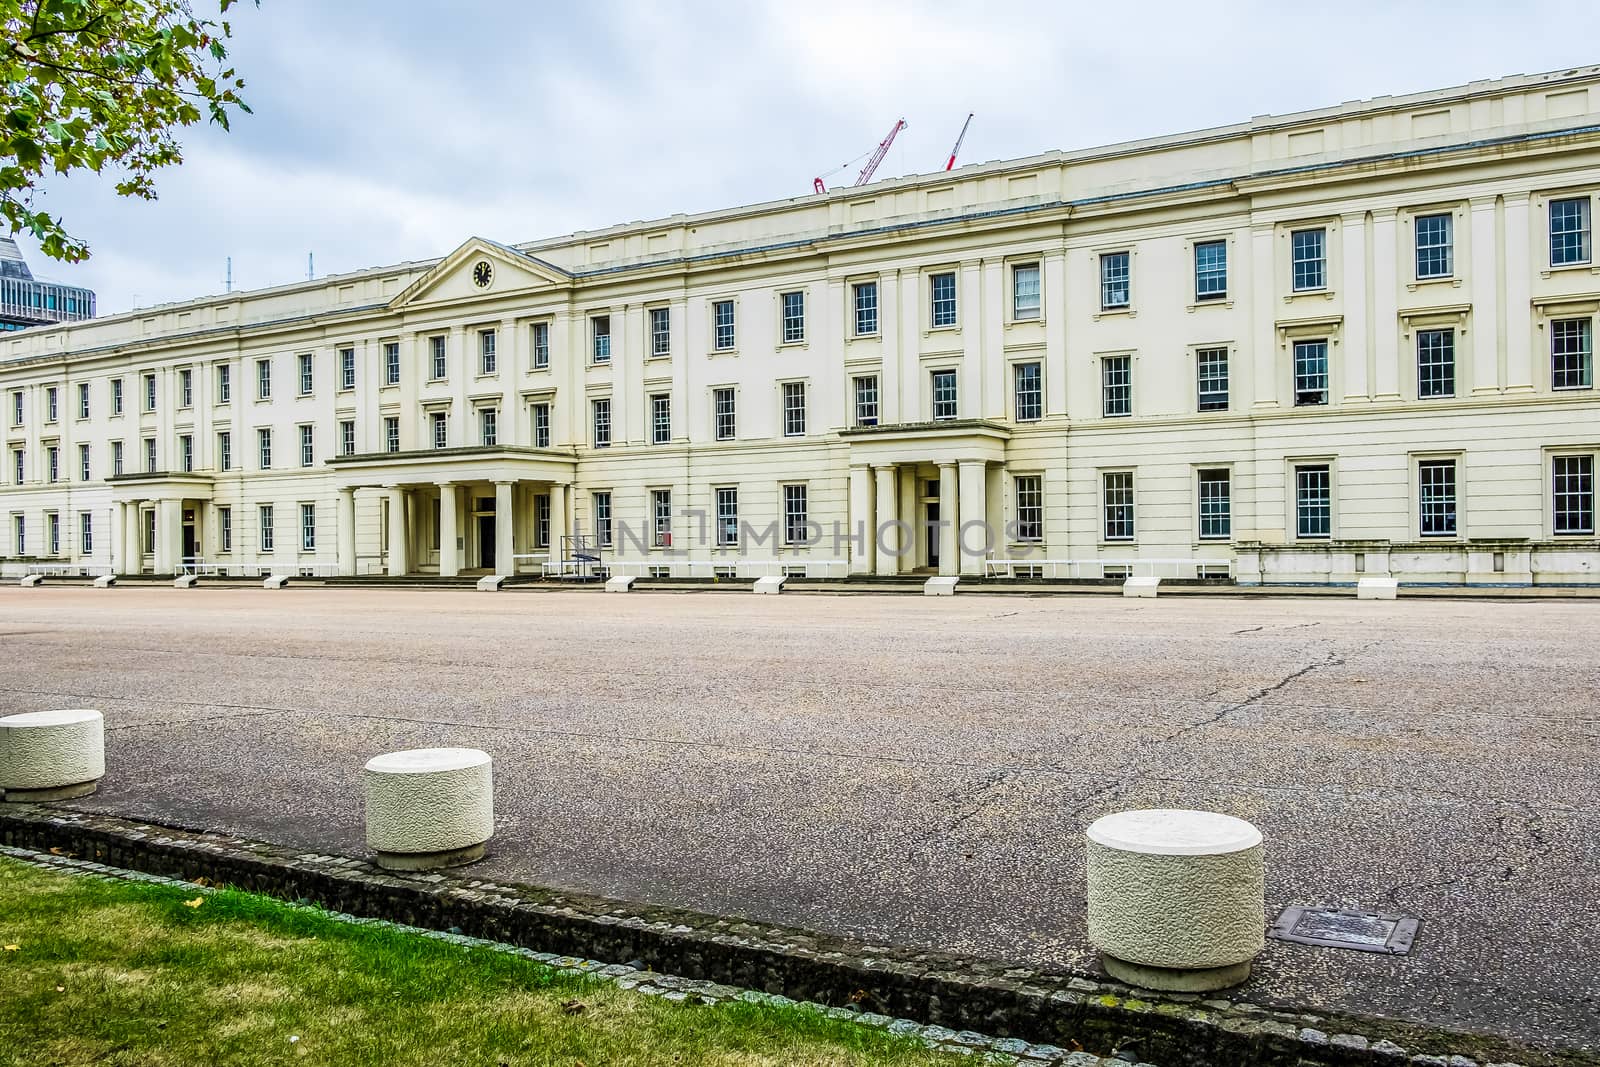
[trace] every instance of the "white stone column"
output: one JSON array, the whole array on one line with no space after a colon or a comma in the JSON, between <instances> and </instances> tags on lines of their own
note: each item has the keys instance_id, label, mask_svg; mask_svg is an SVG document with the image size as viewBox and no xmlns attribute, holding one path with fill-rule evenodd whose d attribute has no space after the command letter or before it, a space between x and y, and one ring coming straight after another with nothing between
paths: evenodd
<instances>
[{"instance_id":1,"label":"white stone column","mask_svg":"<svg viewBox=\"0 0 1600 1067\"><path fill-rule=\"evenodd\" d=\"M562 537L568 532L566 513L566 495L567 486L561 483L551 483L548 488L549 506L549 552L551 560L560 560L562 551Z\"/></svg>"},{"instance_id":2,"label":"white stone column","mask_svg":"<svg viewBox=\"0 0 1600 1067\"><path fill-rule=\"evenodd\" d=\"M388 494L388 522L389 526L387 571L390 577L402 577L408 572L408 546L406 516L406 490L396 485L385 486Z\"/></svg>"},{"instance_id":3,"label":"white stone column","mask_svg":"<svg viewBox=\"0 0 1600 1067\"><path fill-rule=\"evenodd\" d=\"M438 486L440 497L440 523L439 574L443 577L453 577L459 574L460 564L457 535L457 486L451 482L440 482Z\"/></svg>"},{"instance_id":4,"label":"white stone column","mask_svg":"<svg viewBox=\"0 0 1600 1067\"><path fill-rule=\"evenodd\" d=\"M110 532L112 539L110 546L112 550L112 574L128 573L126 551L128 542L127 529L127 504L114 501L112 510L113 526Z\"/></svg>"},{"instance_id":5,"label":"white stone column","mask_svg":"<svg viewBox=\"0 0 1600 1067\"><path fill-rule=\"evenodd\" d=\"M337 534L338 562L339 574L353 577L356 573L355 492L353 488L346 487L338 489Z\"/></svg>"},{"instance_id":6,"label":"white stone column","mask_svg":"<svg viewBox=\"0 0 1600 1067\"><path fill-rule=\"evenodd\" d=\"M896 470L893 465L873 467L876 484L876 516L875 527L868 533L873 539L882 538L879 550L874 552L876 573L881 576L890 576L897 573L898 559L894 552L900 549L902 540L896 527L892 526L898 519L896 503Z\"/></svg>"},{"instance_id":7,"label":"white stone column","mask_svg":"<svg viewBox=\"0 0 1600 1067\"><path fill-rule=\"evenodd\" d=\"M939 532L939 573L943 576L958 575L960 568L957 545L957 529L959 522L958 483L958 466L952 462L939 463L940 479L939 513L941 525Z\"/></svg>"},{"instance_id":8,"label":"white stone column","mask_svg":"<svg viewBox=\"0 0 1600 1067\"><path fill-rule=\"evenodd\" d=\"M875 560L875 543L872 475L869 467L865 465L855 465L850 468L850 501L848 519L850 527L846 532L852 537L861 532L864 543L851 541L848 573L864 575L873 573Z\"/></svg>"},{"instance_id":9,"label":"white stone column","mask_svg":"<svg viewBox=\"0 0 1600 1067\"><path fill-rule=\"evenodd\" d=\"M509 481L496 481L495 547L494 574L503 576L512 574L514 563L513 483Z\"/></svg>"},{"instance_id":10,"label":"white stone column","mask_svg":"<svg viewBox=\"0 0 1600 1067\"><path fill-rule=\"evenodd\" d=\"M987 510L986 463L981 460L968 460L959 462L959 510L951 519L958 519L961 528L970 523L987 524ZM984 573L985 547L988 535L985 531L975 528L964 536L958 527L957 534L960 573L964 575L980 576Z\"/></svg>"},{"instance_id":11,"label":"white stone column","mask_svg":"<svg viewBox=\"0 0 1600 1067\"><path fill-rule=\"evenodd\" d=\"M155 574L168 575L178 572L181 561L181 536L182 514L181 501L176 499L162 499L158 506Z\"/></svg>"},{"instance_id":12,"label":"white stone column","mask_svg":"<svg viewBox=\"0 0 1600 1067\"><path fill-rule=\"evenodd\" d=\"M125 515L123 547L124 556L122 573L136 575L142 573L142 564L143 552L141 523L142 514L140 501L127 501L123 506Z\"/></svg>"}]
</instances>

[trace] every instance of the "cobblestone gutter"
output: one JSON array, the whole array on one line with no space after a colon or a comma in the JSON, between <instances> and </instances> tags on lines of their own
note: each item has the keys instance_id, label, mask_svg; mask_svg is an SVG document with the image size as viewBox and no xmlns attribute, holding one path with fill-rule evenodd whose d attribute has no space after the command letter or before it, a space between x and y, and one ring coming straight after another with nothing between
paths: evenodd
<instances>
[{"instance_id":1,"label":"cobblestone gutter","mask_svg":"<svg viewBox=\"0 0 1600 1067\"><path fill-rule=\"evenodd\" d=\"M1493 1039L1381 1021L1273 1011L1225 1000L1137 993L1120 985L849 941L796 930L474 879L469 875L393 874L351 858L299 853L258 842L29 805L7 805L0 813L0 844L77 862L94 873L136 872L185 880L200 879L323 908L354 920L379 920L430 931L465 943L507 948L551 965L581 970L675 1000L744 998L803 1002L958 1051L982 1054L998 1062L1079 1065L1149 1063L1170 1067L1519 1067L1565 1067L1588 1062L1573 1054L1514 1047Z\"/></svg>"}]
</instances>

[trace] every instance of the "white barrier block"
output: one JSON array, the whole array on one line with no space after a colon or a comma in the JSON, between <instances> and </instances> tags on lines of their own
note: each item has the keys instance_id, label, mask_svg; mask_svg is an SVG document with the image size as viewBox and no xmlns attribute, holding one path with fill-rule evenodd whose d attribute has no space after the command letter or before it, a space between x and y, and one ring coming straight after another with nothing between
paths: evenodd
<instances>
[{"instance_id":1,"label":"white barrier block","mask_svg":"<svg viewBox=\"0 0 1600 1067\"><path fill-rule=\"evenodd\" d=\"M781 594L786 579L784 576L767 576L756 579L753 591L758 594Z\"/></svg>"},{"instance_id":2,"label":"white barrier block","mask_svg":"<svg viewBox=\"0 0 1600 1067\"><path fill-rule=\"evenodd\" d=\"M506 576L498 575L487 575L477 580L476 587L477 591L500 591L502 585L506 579Z\"/></svg>"},{"instance_id":3,"label":"white barrier block","mask_svg":"<svg viewBox=\"0 0 1600 1067\"><path fill-rule=\"evenodd\" d=\"M953 576L936 576L928 579L924 585L924 596L945 596L954 595L956 587L959 581L959 577Z\"/></svg>"},{"instance_id":4,"label":"white barrier block","mask_svg":"<svg viewBox=\"0 0 1600 1067\"><path fill-rule=\"evenodd\" d=\"M173 583L173 588L178 588L185 589L194 587L197 583L198 579L197 575L191 574L177 576Z\"/></svg>"},{"instance_id":5,"label":"white barrier block","mask_svg":"<svg viewBox=\"0 0 1600 1067\"><path fill-rule=\"evenodd\" d=\"M1133 598L1153 598L1158 596L1158 589L1161 579L1157 577L1130 577L1124 580L1123 589L1123 596Z\"/></svg>"},{"instance_id":6,"label":"white barrier block","mask_svg":"<svg viewBox=\"0 0 1600 1067\"><path fill-rule=\"evenodd\" d=\"M18 584L23 587L34 587L43 583L43 575L39 574L29 574L22 577Z\"/></svg>"},{"instance_id":7,"label":"white barrier block","mask_svg":"<svg viewBox=\"0 0 1600 1067\"><path fill-rule=\"evenodd\" d=\"M401 751L378 756L366 762L364 779L367 843L377 853L378 865L395 870L417 870L470 863L482 857L494 829L493 812L492 760L486 752L468 748L433 748Z\"/></svg>"},{"instance_id":8,"label":"white barrier block","mask_svg":"<svg viewBox=\"0 0 1600 1067\"><path fill-rule=\"evenodd\" d=\"M93 588L109 588L115 586L116 582L116 577L109 574L96 577L93 582Z\"/></svg>"},{"instance_id":9,"label":"white barrier block","mask_svg":"<svg viewBox=\"0 0 1600 1067\"><path fill-rule=\"evenodd\" d=\"M636 579L633 575L617 575L606 579L604 590L609 593L625 593L630 591Z\"/></svg>"},{"instance_id":10,"label":"white barrier block","mask_svg":"<svg viewBox=\"0 0 1600 1067\"><path fill-rule=\"evenodd\" d=\"M1129 984L1166 991L1203 992L1238 984L1248 978L1253 960L1265 944L1263 836L1252 824L1232 816L1202 811L1157 809L1119 812L1100 818L1086 830L1089 941L1100 951L1107 973Z\"/></svg>"},{"instance_id":11,"label":"white barrier block","mask_svg":"<svg viewBox=\"0 0 1600 1067\"><path fill-rule=\"evenodd\" d=\"M62 800L93 794L104 773L103 715L92 708L25 713L0 718L0 790L4 791L6 801L19 802Z\"/></svg>"},{"instance_id":12,"label":"white barrier block","mask_svg":"<svg viewBox=\"0 0 1600 1067\"><path fill-rule=\"evenodd\" d=\"M263 582L263 589L282 589L289 583L290 575L269 575Z\"/></svg>"},{"instance_id":13,"label":"white barrier block","mask_svg":"<svg viewBox=\"0 0 1600 1067\"><path fill-rule=\"evenodd\" d=\"M1363 600L1397 600L1398 581L1394 578L1373 576L1360 578L1357 585L1357 598Z\"/></svg>"}]
</instances>

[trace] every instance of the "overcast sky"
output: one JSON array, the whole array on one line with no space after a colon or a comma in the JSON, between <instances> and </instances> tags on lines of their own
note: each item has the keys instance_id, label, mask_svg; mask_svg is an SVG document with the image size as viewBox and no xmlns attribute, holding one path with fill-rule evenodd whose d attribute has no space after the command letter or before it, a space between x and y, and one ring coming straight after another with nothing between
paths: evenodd
<instances>
[{"instance_id":1,"label":"overcast sky","mask_svg":"<svg viewBox=\"0 0 1600 1067\"><path fill-rule=\"evenodd\" d=\"M75 178L50 188L47 204L92 245L92 260L74 267L48 261L19 237L35 273L97 289L102 314L223 291L226 257L232 256L236 290L304 279L309 251L319 275L444 254L472 234L513 242L636 220L806 194L814 177L869 151L900 116L908 121L879 177L939 170L968 111L976 113L961 161L980 162L1171 133L1362 98L1600 62L1600 5L1588 0L1292 5L1278 2L1086 3L835 2L831 1L498 3L486 0L263 0L261 7L235 7L235 57L255 114L238 119L231 134L199 127L185 137L186 163L159 175L157 203L115 198L109 179ZM829 181L848 185L860 164Z\"/></svg>"}]
</instances>

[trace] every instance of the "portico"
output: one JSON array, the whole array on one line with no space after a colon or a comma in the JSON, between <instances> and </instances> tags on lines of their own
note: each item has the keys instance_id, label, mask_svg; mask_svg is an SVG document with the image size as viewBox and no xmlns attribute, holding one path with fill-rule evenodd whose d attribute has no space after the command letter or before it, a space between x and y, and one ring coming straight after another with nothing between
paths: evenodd
<instances>
[{"instance_id":1,"label":"portico","mask_svg":"<svg viewBox=\"0 0 1600 1067\"><path fill-rule=\"evenodd\" d=\"M341 575L357 574L356 540L358 501L378 507L384 572L393 577L430 572L449 578L471 570L506 576L517 572L517 558L546 548L553 556L561 551L561 539L570 529L567 504L576 464L573 456L556 451L509 446L486 446L344 456L328 461L338 484L338 564Z\"/></svg>"},{"instance_id":2,"label":"portico","mask_svg":"<svg viewBox=\"0 0 1600 1067\"><path fill-rule=\"evenodd\" d=\"M999 525L998 478L1010 433L1004 425L984 420L947 421L857 428L841 432L850 445L850 496L851 574L888 576L919 571L935 571L942 575L981 575L992 545L989 533L993 500L993 523Z\"/></svg>"},{"instance_id":3,"label":"portico","mask_svg":"<svg viewBox=\"0 0 1600 1067\"><path fill-rule=\"evenodd\" d=\"M205 505L213 499L213 484L210 474L154 472L108 476L107 481L112 488L113 535L112 539L113 573L125 575L143 574L147 555L151 560L151 573L162 575L178 574L184 563L202 555ZM147 531L150 551L146 553Z\"/></svg>"}]
</instances>

